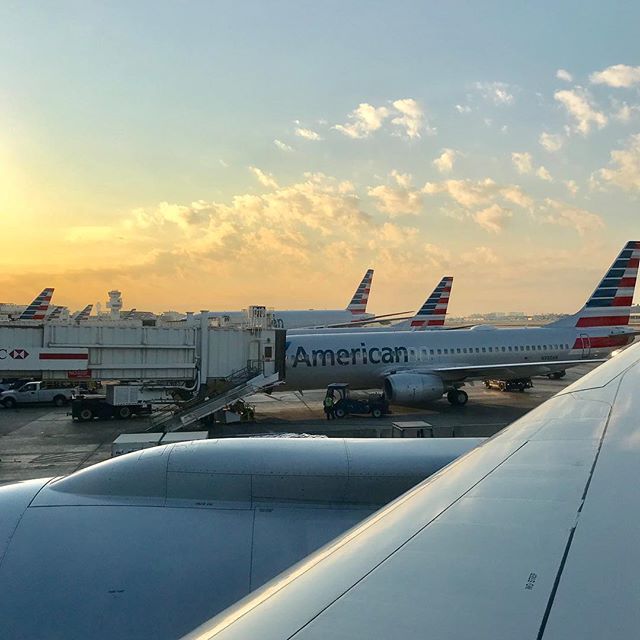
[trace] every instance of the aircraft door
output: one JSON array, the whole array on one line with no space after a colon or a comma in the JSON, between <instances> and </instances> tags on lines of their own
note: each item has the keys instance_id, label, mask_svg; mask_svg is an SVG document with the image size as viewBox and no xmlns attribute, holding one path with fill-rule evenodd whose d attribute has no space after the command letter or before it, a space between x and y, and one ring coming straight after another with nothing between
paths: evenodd
<instances>
[{"instance_id":1,"label":"aircraft door","mask_svg":"<svg viewBox=\"0 0 640 640\"><path fill-rule=\"evenodd\" d=\"M580 335L582 348L581 359L588 359L591 354L591 344L589 335L584 333Z\"/></svg>"}]
</instances>

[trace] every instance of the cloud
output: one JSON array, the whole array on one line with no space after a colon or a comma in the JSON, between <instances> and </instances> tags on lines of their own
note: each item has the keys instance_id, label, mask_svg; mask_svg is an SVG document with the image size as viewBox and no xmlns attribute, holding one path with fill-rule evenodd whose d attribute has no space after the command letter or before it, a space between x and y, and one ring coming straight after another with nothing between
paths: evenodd
<instances>
[{"instance_id":1,"label":"cloud","mask_svg":"<svg viewBox=\"0 0 640 640\"><path fill-rule=\"evenodd\" d=\"M278 139L276 139L272 142L274 142L275 146L281 150L286 152L290 152L294 149L289 145L283 142Z\"/></svg>"},{"instance_id":2,"label":"cloud","mask_svg":"<svg viewBox=\"0 0 640 640\"><path fill-rule=\"evenodd\" d=\"M554 181L547 169L542 165L536 168L534 168L531 154L527 152L512 152L512 161L518 173L524 175L535 173L536 176L546 181Z\"/></svg>"},{"instance_id":3,"label":"cloud","mask_svg":"<svg viewBox=\"0 0 640 640\"><path fill-rule=\"evenodd\" d=\"M481 206L492 204L494 199L498 198L524 208L530 208L533 204L531 198L523 192L519 186L513 185L501 186L491 179L487 178L479 181L465 180L448 180L438 183L426 183L422 190L427 195L444 194L466 209L471 209Z\"/></svg>"},{"instance_id":4,"label":"cloud","mask_svg":"<svg viewBox=\"0 0 640 640\"><path fill-rule=\"evenodd\" d=\"M312 130L307 128L297 127L295 130L295 135L302 138L313 141L317 141L322 140L322 137L316 132Z\"/></svg>"},{"instance_id":5,"label":"cloud","mask_svg":"<svg viewBox=\"0 0 640 640\"><path fill-rule=\"evenodd\" d=\"M375 107L367 103L360 103L357 108L348 115L349 122L343 125L335 125L333 128L348 136L355 139L366 138L373 132L379 130L384 121L390 114L389 108L383 107Z\"/></svg>"},{"instance_id":6,"label":"cloud","mask_svg":"<svg viewBox=\"0 0 640 640\"><path fill-rule=\"evenodd\" d=\"M451 172L453 168L454 162L458 154L454 149L444 148L440 156L433 161L433 164L440 173L447 173Z\"/></svg>"},{"instance_id":7,"label":"cloud","mask_svg":"<svg viewBox=\"0 0 640 640\"><path fill-rule=\"evenodd\" d=\"M417 138L421 138L421 131L426 128L427 134L435 134L435 129L429 127L425 127L423 110L417 101L411 98L407 98L393 101L393 106L399 114L393 118L391 122L402 129L404 134L411 139Z\"/></svg>"},{"instance_id":8,"label":"cloud","mask_svg":"<svg viewBox=\"0 0 640 640\"><path fill-rule=\"evenodd\" d=\"M608 67L601 71L595 72L590 75L589 79L592 84L604 84L616 88L628 88L640 83L640 66L633 67L625 64L618 64Z\"/></svg>"},{"instance_id":9,"label":"cloud","mask_svg":"<svg viewBox=\"0 0 640 640\"><path fill-rule=\"evenodd\" d=\"M563 69L558 69L556 73L556 78L567 82L571 82L573 81L573 77L572 76L567 70Z\"/></svg>"},{"instance_id":10,"label":"cloud","mask_svg":"<svg viewBox=\"0 0 640 640\"><path fill-rule=\"evenodd\" d=\"M535 173L537 177L538 177L543 180L551 182L553 181L553 179L551 175L547 169L543 166L541 164L541 166L537 168Z\"/></svg>"},{"instance_id":11,"label":"cloud","mask_svg":"<svg viewBox=\"0 0 640 640\"><path fill-rule=\"evenodd\" d=\"M377 201L376 205L379 210L392 216L407 214L419 214L422 209L422 201L423 195L421 191L413 188L411 183L412 179L411 175L394 171L390 174L395 184L393 185L381 185L373 187L368 190L368 195L372 197Z\"/></svg>"},{"instance_id":12,"label":"cloud","mask_svg":"<svg viewBox=\"0 0 640 640\"><path fill-rule=\"evenodd\" d=\"M609 168L604 168L597 172L597 177L626 191L640 191L640 134L635 134L628 139L625 149L615 150L611 151L610 156Z\"/></svg>"},{"instance_id":13,"label":"cloud","mask_svg":"<svg viewBox=\"0 0 640 640\"><path fill-rule=\"evenodd\" d=\"M585 136L590 132L592 123L600 129L607 124L608 120L604 113L598 111L592 106L589 95L583 88L577 87L573 90L564 90L556 92L554 95L555 100L561 103L576 122L576 130Z\"/></svg>"},{"instance_id":14,"label":"cloud","mask_svg":"<svg viewBox=\"0 0 640 640\"><path fill-rule=\"evenodd\" d=\"M622 103L617 105L617 110L613 114L613 118L623 123L627 123L636 115L640 112L640 105L629 105L625 102Z\"/></svg>"},{"instance_id":15,"label":"cloud","mask_svg":"<svg viewBox=\"0 0 640 640\"><path fill-rule=\"evenodd\" d=\"M467 114L471 112L472 110L470 106L466 105L464 105L456 104L455 107L456 111L461 114Z\"/></svg>"},{"instance_id":16,"label":"cloud","mask_svg":"<svg viewBox=\"0 0 640 640\"><path fill-rule=\"evenodd\" d=\"M539 138L539 142L542 147L549 152L554 152L559 151L562 147L564 143L564 139L561 135L557 134L551 134L546 132L542 132Z\"/></svg>"},{"instance_id":17,"label":"cloud","mask_svg":"<svg viewBox=\"0 0 640 640\"><path fill-rule=\"evenodd\" d=\"M516 169L519 174L528 174L532 172L532 158L530 153L526 152L512 152L512 161Z\"/></svg>"},{"instance_id":18,"label":"cloud","mask_svg":"<svg viewBox=\"0 0 640 640\"><path fill-rule=\"evenodd\" d=\"M264 172L256 167L250 166L249 169L255 176L262 185L268 188L278 189L278 184L272 175Z\"/></svg>"},{"instance_id":19,"label":"cloud","mask_svg":"<svg viewBox=\"0 0 640 640\"><path fill-rule=\"evenodd\" d=\"M552 199L546 199L542 208L543 212L538 218L543 222L554 224L573 229L581 236L599 231L605 227L604 223L601 217L595 214L580 208Z\"/></svg>"},{"instance_id":20,"label":"cloud","mask_svg":"<svg viewBox=\"0 0 640 640\"><path fill-rule=\"evenodd\" d=\"M576 195L579 189L577 183L573 180L567 180L562 183L566 186L566 187L572 196Z\"/></svg>"},{"instance_id":21,"label":"cloud","mask_svg":"<svg viewBox=\"0 0 640 640\"><path fill-rule=\"evenodd\" d=\"M476 223L486 230L493 233L500 233L504 228L509 219L513 216L511 211L497 204L494 204L486 208L473 213L472 218Z\"/></svg>"},{"instance_id":22,"label":"cloud","mask_svg":"<svg viewBox=\"0 0 640 640\"><path fill-rule=\"evenodd\" d=\"M474 86L480 92L484 99L489 101L496 105L501 106L511 105L514 101L514 97L508 84L501 82L476 82Z\"/></svg>"}]
</instances>

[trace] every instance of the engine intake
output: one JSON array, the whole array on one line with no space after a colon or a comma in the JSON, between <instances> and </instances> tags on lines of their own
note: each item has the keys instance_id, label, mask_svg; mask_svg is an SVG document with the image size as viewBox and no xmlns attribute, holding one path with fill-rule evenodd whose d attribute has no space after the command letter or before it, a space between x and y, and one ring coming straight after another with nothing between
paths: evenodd
<instances>
[{"instance_id":1,"label":"engine intake","mask_svg":"<svg viewBox=\"0 0 640 640\"><path fill-rule=\"evenodd\" d=\"M389 376L385 379L384 386L386 396L390 401L402 404L407 404L420 403L438 399L443 396L446 390L442 379L436 375L432 374L427 374L397 373Z\"/></svg>"}]
</instances>

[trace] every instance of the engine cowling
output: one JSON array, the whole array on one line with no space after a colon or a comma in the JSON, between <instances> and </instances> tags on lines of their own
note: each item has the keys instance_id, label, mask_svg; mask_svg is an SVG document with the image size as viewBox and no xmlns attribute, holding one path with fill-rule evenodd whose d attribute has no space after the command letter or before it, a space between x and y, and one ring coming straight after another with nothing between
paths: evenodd
<instances>
[{"instance_id":1,"label":"engine cowling","mask_svg":"<svg viewBox=\"0 0 640 640\"><path fill-rule=\"evenodd\" d=\"M420 403L438 399L443 396L446 390L442 379L436 375L432 374L428 374L397 373L389 376L385 379L384 386L386 396L390 401L402 404Z\"/></svg>"}]
</instances>

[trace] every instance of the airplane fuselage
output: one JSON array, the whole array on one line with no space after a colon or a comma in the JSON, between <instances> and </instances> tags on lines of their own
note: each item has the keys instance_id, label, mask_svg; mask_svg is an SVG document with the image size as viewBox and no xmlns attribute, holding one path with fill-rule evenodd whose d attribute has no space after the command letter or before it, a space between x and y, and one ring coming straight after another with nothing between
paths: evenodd
<instances>
[{"instance_id":1,"label":"airplane fuselage","mask_svg":"<svg viewBox=\"0 0 640 640\"><path fill-rule=\"evenodd\" d=\"M321 388L332 382L347 382L354 388L370 388L380 386L385 376L402 371L416 371L425 372L442 367L488 365L576 360L604 357L612 351L633 341L634 336L628 333L614 333L609 329L587 332L572 328L489 328L480 326L469 329L444 331L436 330L415 332L395 331L367 333L354 331L348 334L319 334L293 335L288 338L286 354L286 387L296 389ZM445 380L463 379L459 374L439 374Z\"/></svg>"}]
</instances>

